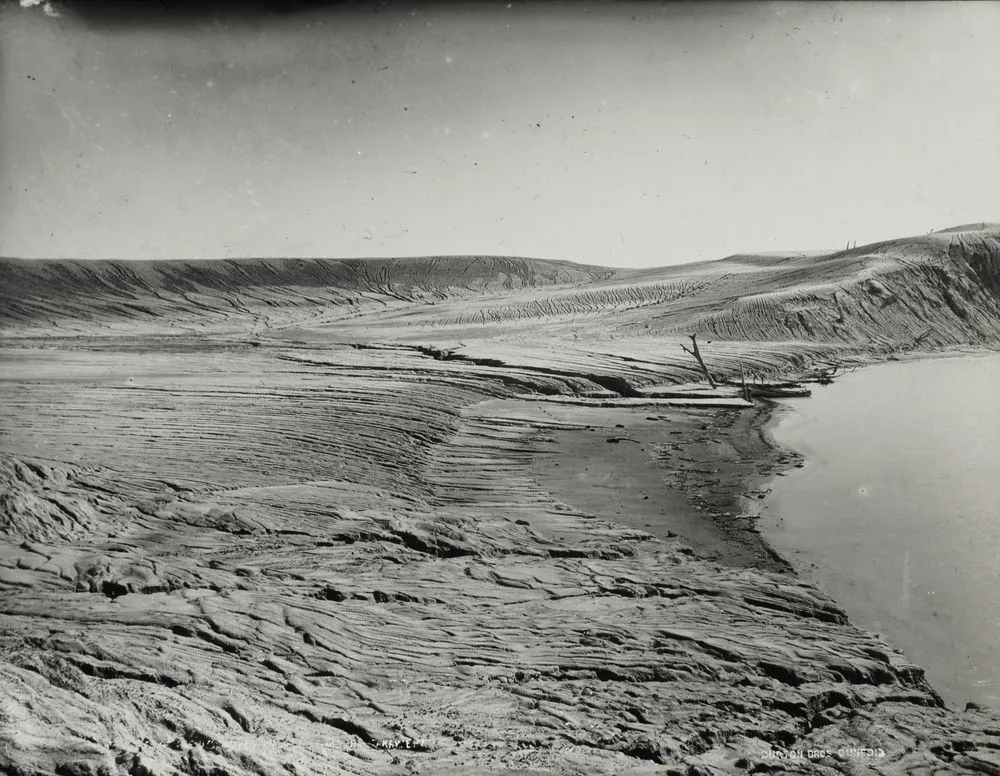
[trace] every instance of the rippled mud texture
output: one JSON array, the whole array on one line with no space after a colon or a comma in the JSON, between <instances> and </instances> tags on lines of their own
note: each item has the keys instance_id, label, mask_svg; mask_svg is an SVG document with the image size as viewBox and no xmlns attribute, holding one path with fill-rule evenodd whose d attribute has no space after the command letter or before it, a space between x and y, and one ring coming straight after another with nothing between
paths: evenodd
<instances>
[{"instance_id":1,"label":"rippled mud texture","mask_svg":"<svg viewBox=\"0 0 1000 776\"><path fill-rule=\"evenodd\" d=\"M848 622L836 604L793 577L753 534L752 504L769 474L795 461L763 445L757 412L733 397L699 401L647 398L698 376L678 344L698 332L708 366L721 376L790 374L827 360L871 360L933 348L995 346L1000 339L1000 234L990 230L943 233L822 256L735 257L714 263L641 272L514 259L462 258L376 262L0 263L0 526L0 772L11 774L182 774L903 773L996 772L1000 765L1000 720L992 711L944 709L918 667ZM884 758L774 759L773 752L880 747Z\"/></svg>"}]
</instances>

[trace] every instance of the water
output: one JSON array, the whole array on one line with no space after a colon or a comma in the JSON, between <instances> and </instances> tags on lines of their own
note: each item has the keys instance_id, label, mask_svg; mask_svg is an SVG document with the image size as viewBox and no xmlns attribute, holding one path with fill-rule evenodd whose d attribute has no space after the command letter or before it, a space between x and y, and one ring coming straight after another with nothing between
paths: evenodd
<instances>
[{"instance_id":1,"label":"water","mask_svg":"<svg viewBox=\"0 0 1000 776\"><path fill-rule=\"evenodd\" d=\"M776 479L760 524L769 542L839 603L858 627L878 632L927 672L928 679L950 706L970 701L1000 709L1000 400L1000 354L986 354L882 365L861 370L815 390L811 399L789 400L773 432L777 441L806 455L806 466Z\"/></svg>"}]
</instances>

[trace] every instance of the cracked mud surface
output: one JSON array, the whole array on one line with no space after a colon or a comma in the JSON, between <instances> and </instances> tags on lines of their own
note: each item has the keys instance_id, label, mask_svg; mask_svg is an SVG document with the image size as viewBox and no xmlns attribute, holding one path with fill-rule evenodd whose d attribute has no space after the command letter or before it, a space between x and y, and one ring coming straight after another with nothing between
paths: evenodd
<instances>
[{"instance_id":1,"label":"cracked mud surface","mask_svg":"<svg viewBox=\"0 0 1000 776\"><path fill-rule=\"evenodd\" d=\"M821 257L737 257L716 263L633 273L517 260L402 260L356 267L349 262L110 264L3 262L3 343L0 365L0 772L11 774L229 774L996 773L1000 767L1000 719L994 711L945 709L917 666L849 622L834 602L795 578L753 531L753 501L795 456L766 445L759 411L731 397L706 403L642 398L654 386L686 384L696 376L678 344L697 331L709 367L721 375L790 373L826 359L876 360L918 348L995 347L1000 338L1000 248L996 231L936 235ZM813 760L775 757L808 749L836 753Z\"/></svg>"}]
</instances>

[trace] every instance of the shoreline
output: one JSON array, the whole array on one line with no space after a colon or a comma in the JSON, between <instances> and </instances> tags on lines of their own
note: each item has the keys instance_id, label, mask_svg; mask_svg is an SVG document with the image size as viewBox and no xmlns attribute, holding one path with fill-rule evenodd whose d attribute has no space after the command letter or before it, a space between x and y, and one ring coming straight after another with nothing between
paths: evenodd
<instances>
[{"instance_id":1,"label":"shoreline","mask_svg":"<svg viewBox=\"0 0 1000 776\"><path fill-rule=\"evenodd\" d=\"M695 557L738 568L753 568L793 575L793 566L767 543L757 527L760 504L769 491L768 484L802 462L800 454L777 444L767 429L782 406L764 399L751 409L706 408L700 409L668 407L651 416L646 408L566 408L550 413L571 427L539 435L531 471L542 488L571 507L665 539L677 539L687 544Z\"/></svg>"},{"instance_id":2,"label":"shoreline","mask_svg":"<svg viewBox=\"0 0 1000 776\"><path fill-rule=\"evenodd\" d=\"M806 463L805 454L780 444L772 432L785 414L796 411L787 403L759 398L750 409L666 407L656 418L643 414L643 408L589 409L584 416L591 421L581 428L562 430L545 438L535 452L531 471L545 491L571 506L666 540L678 540L688 546L693 557L735 568L750 568L783 574L813 587L843 613L846 624L857 627L839 599L823 591L807 571L770 544L758 524L764 502L777 478ZM911 354L904 358L874 361L858 368L884 366L894 363L989 355L995 351L976 349L969 351ZM875 635L908 661L909 655L879 630ZM942 701L944 708L959 712L963 704Z\"/></svg>"}]
</instances>

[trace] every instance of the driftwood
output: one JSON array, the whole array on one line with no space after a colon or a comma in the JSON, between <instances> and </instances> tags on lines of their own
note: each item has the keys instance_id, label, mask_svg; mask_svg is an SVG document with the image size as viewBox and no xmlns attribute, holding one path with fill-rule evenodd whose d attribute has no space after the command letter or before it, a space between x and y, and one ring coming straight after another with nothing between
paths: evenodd
<instances>
[{"instance_id":1,"label":"driftwood","mask_svg":"<svg viewBox=\"0 0 1000 776\"><path fill-rule=\"evenodd\" d=\"M814 369L811 374L806 380L823 384L831 384L841 368L841 364L838 360L827 366Z\"/></svg>"},{"instance_id":2,"label":"driftwood","mask_svg":"<svg viewBox=\"0 0 1000 776\"><path fill-rule=\"evenodd\" d=\"M855 371L859 366L855 364L852 369L846 370L842 363L838 361L834 361L829 366L814 368L808 375L802 379L802 382L813 382L821 384L828 384L832 383L835 377Z\"/></svg>"},{"instance_id":3,"label":"driftwood","mask_svg":"<svg viewBox=\"0 0 1000 776\"><path fill-rule=\"evenodd\" d=\"M747 384L742 364L741 365L740 385L742 397L748 400L755 398L775 398L806 397L811 396L811 390L801 382L766 382L759 375L753 376L753 382ZM723 379L723 384L733 386L737 385L736 381Z\"/></svg>"},{"instance_id":4,"label":"driftwood","mask_svg":"<svg viewBox=\"0 0 1000 776\"><path fill-rule=\"evenodd\" d=\"M710 373L702 358L696 339L696 334L689 335L692 342L691 350L681 343L680 348L696 359L710 386L714 389L718 386Z\"/></svg>"},{"instance_id":5,"label":"driftwood","mask_svg":"<svg viewBox=\"0 0 1000 776\"><path fill-rule=\"evenodd\" d=\"M753 386L748 389L750 397L769 398L780 398L807 397L811 396L811 390L800 385L789 386L767 385Z\"/></svg>"},{"instance_id":6,"label":"driftwood","mask_svg":"<svg viewBox=\"0 0 1000 776\"><path fill-rule=\"evenodd\" d=\"M837 365L834 365L832 368L819 370L813 379L818 383L823 384L828 384L832 383L837 371Z\"/></svg>"}]
</instances>

